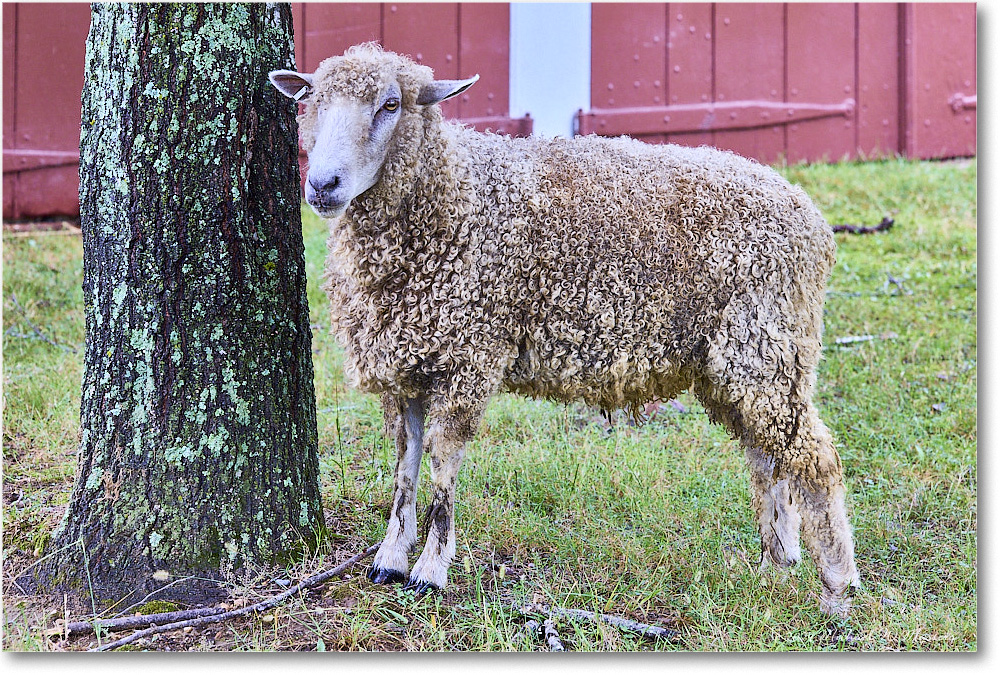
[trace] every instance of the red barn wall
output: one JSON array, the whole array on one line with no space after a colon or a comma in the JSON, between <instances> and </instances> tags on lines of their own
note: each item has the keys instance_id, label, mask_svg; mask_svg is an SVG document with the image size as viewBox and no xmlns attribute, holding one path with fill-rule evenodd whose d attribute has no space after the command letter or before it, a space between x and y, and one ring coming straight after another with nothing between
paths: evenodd
<instances>
[{"instance_id":1,"label":"red barn wall","mask_svg":"<svg viewBox=\"0 0 1000 675\"><path fill-rule=\"evenodd\" d=\"M592 109L577 114L580 132L607 135L629 134L652 142L716 145L767 162L831 161L899 155L917 158L941 158L976 154L976 6L972 3L800 3L778 4L750 3L598 3L593 5L592 48Z\"/></svg>"},{"instance_id":2,"label":"red barn wall","mask_svg":"<svg viewBox=\"0 0 1000 675\"><path fill-rule=\"evenodd\" d=\"M580 111L577 122L581 133L630 134L649 141L717 145L765 161L831 161L898 154L921 159L976 154L976 5L971 3L854 4L696 3L596 3L592 6L591 109ZM73 3L3 4L3 216L8 219L78 215L78 143L85 40L89 25L89 5ZM481 74L478 85L445 106L446 114L477 126L514 134L529 134L532 120L509 118L510 5L503 3L293 3L297 62L304 70L360 41L375 40L431 66L441 78Z\"/></svg>"},{"instance_id":3,"label":"red barn wall","mask_svg":"<svg viewBox=\"0 0 1000 675\"><path fill-rule=\"evenodd\" d=\"M3 218L31 218L57 215L74 216L78 214L78 159L85 42L89 27L90 8L88 4L59 3L45 4L3 4Z\"/></svg>"}]
</instances>

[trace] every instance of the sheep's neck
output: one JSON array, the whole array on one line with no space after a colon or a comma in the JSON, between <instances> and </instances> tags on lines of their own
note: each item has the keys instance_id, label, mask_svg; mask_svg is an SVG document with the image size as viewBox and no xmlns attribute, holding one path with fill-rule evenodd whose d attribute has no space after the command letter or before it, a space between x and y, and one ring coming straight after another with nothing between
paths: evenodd
<instances>
[{"instance_id":1,"label":"sheep's neck","mask_svg":"<svg viewBox=\"0 0 1000 675\"><path fill-rule=\"evenodd\" d=\"M428 121L422 144L409 156L394 164L392 174L385 175L374 188L357 200L347 215L350 237L359 275L357 280L366 286L396 285L412 278L429 256L441 264L452 262L463 254L469 243L470 189L468 185L468 167L440 121Z\"/></svg>"}]
</instances>

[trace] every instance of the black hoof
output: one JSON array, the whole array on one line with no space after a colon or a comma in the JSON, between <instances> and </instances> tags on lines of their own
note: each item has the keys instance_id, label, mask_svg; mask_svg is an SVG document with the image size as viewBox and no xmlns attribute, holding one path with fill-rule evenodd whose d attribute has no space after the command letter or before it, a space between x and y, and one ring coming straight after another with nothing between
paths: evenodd
<instances>
[{"instance_id":1,"label":"black hoof","mask_svg":"<svg viewBox=\"0 0 1000 675\"><path fill-rule=\"evenodd\" d=\"M438 586L430 582L410 578L403 587L403 590L414 591L416 596L421 596L435 590L439 590Z\"/></svg>"},{"instance_id":2,"label":"black hoof","mask_svg":"<svg viewBox=\"0 0 1000 675\"><path fill-rule=\"evenodd\" d=\"M384 569L373 566L369 570L367 574L368 579L374 583L383 584L392 584L406 581L406 574L392 569Z\"/></svg>"}]
</instances>

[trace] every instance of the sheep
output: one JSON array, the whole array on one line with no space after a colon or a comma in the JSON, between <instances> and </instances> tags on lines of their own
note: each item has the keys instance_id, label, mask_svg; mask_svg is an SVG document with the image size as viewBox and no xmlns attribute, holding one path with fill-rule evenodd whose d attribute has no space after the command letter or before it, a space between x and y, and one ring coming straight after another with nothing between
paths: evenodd
<instances>
[{"instance_id":1,"label":"sheep","mask_svg":"<svg viewBox=\"0 0 1000 675\"><path fill-rule=\"evenodd\" d=\"M386 534L367 576L375 583L402 582L419 593L445 587L456 544L454 510L458 470L491 397L502 391L566 402L579 401L606 410L629 409L691 389L713 420L740 442L747 459L761 544L760 568L795 565L801 558L799 532L820 573L823 611L845 617L858 579L839 455L811 400L820 356L825 284L834 263L835 243L830 227L804 192L761 164L718 149L646 144L626 137L510 138L445 121L438 103L462 93L478 79L434 80L432 69L367 42L322 62L313 74L277 70L269 78L279 91L305 105L298 122L308 159L305 200L330 225L324 287L330 301L332 327L345 351L345 371L351 385L380 396L388 432L395 440L397 462ZM417 542L416 489L422 453L429 453L432 489L423 550L410 570L407 556Z\"/></svg>"}]
</instances>

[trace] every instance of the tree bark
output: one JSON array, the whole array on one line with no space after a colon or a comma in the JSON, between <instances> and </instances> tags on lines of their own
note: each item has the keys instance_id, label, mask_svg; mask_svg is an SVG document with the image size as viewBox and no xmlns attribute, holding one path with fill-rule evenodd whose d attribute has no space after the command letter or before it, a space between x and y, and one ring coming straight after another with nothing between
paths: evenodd
<instances>
[{"instance_id":1,"label":"tree bark","mask_svg":"<svg viewBox=\"0 0 1000 675\"><path fill-rule=\"evenodd\" d=\"M87 46L80 158L86 336L78 473L66 516L48 548L52 554L36 578L48 589L70 590L102 603L147 593L170 583L163 597L188 598L215 585L176 581L190 574L207 580L291 556L316 543L324 525L318 487L317 439L310 332L300 215L295 108L267 83L268 70L293 67L291 10L287 4L115 4L94 4Z\"/></svg>"}]
</instances>

